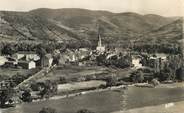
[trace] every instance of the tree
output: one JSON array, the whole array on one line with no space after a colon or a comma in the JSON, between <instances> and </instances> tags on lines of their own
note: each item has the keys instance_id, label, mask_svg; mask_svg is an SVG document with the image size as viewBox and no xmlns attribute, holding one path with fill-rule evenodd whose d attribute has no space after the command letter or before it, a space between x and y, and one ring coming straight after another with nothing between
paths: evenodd
<instances>
[{"instance_id":1,"label":"tree","mask_svg":"<svg viewBox=\"0 0 184 113\"><path fill-rule=\"evenodd\" d=\"M21 99L25 102L31 102L32 101L31 94L29 90L25 90L22 94L22 98Z\"/></svg>"},{"instance_id":2,"label":"tree","mask_svg":"<svg viewBox=\"0 0 184 113\"><path fill-rule=\"evenodd\" d=\"M38 113L57 113L55 109L49 107L46 107L42 108L42 110Z\"/></svg>"},{"instance_id":3,"label":"tree","mask_svg":"<svg viewBox=\"0 0 184 113\"><path fill-rule=\"evenodd\" d=\"M41 44L37 46L36 53L40 56L41 62L41 67L43 67L44 58L47 53L45 48L41 45Z\"/></svg>"},{"instance_id":4,"label":"tree","mask_svg":"<svg viewBox=\"0 0 184 113\"><path fill-rule=\"evenodd\" d=\"M62 76L62 77L59 78L59 84L62 84L67 83L67 79L66 78Z\"/></svg>"},{"instance_id":5,"label":"tree","mask_svg":"<svg viewBox=\"0 0 184 113\"><path fill-rule=\"evenodd\" d=\"M125 68L131 66L132 60L131 61L131 56L127 55L125 56L121 56L118 60L117 58L115 66L121 68Z\"/></svg>"},{"instance_id":6,"label":"tree","mask_svg":"<svg viewBox=\"0 0 184 113\"><path fill-rule=\"evenodd\" d=\"M53 64L59 65L57 64L59 64L60 56L61 55L57 55L53 57Z\"/></svg>"},{"instance_id":7,"label":"tree","mask_svg":"<svg viewBox=\"0 0 184 113\"><path fill-rule=\"evenodd\" d=\"M36 51L39 55L41 58L45 56L47 53L45 49L41 47L37 48L37 51Z\"/></svg>"},{"instance_id":8,"label":"tree","mask_svg":"<svg viewBox=\"0 0 184 113\"><path fill-rule=\"evenodd\" d=\"M42 88L43 87L41 91L40 92L41 97L44 98L44 97L48 98L54 94L57 93L57 83L55 82L49 81L51 80L46 80L45 83L42 84Z\"/></svg>"},{"instance_id":9,"label":"tree","mask_svg":"<svg viewBox=\"0 0 184 113\"><path fill-rule=\"evenodd\" d=\"M131 77L132 81L136 83L139 83L140 81L140 83L144 81L144 76L142 72L143 71L135 71L137 72L133 72L130 77Z\"/></svg>"},{"instance_id":10,"label":"tree","mask_svg":"<svg viewBox=\"0 0 184 113\"><path fill-rule=\"evenodd\" d=\"M107 85L108 86L115 86L116 85L118 80L116 76L114 75L112 75L106 79Z\"/></svg>"},{"instance_id":11,"label":"tree","mask_svg":"<svg viewBox=\"0 0 184 113\"><path fill-rule=\"evenodd\" d=\"M184 67L179 68L176 72L177 74L177 79L181 81L184 81Z\"/></svg>"},{"instance_id":12,"label":"tree","mask_svg":"<svg viewBox=\"0 0 184 113\"><path fill-rule=\"evenodd\" d=\"M7 88L5 89L1 89L0 94L0 103L1 107L5 107L6 106L6 102L10 103L10 105L13 101L13 97L15 96L15 90L12 88Z\"/></svg>"},{"instance_id":13,"label":"tree","mask_svg":"<svg viewBox=\"0 0 184 113\"><path fill-rule=\"evenodd\" d=\"M11 55L15 53L16 51L15 47L11 44L7 44L7 46L6 44L2 50L2 53L7 55Z\"/></svg>"},{"instance_id":14,"label":"tree","mask_svg":"<svg viewBox=\"0 0 184 113\"><path fill-rule=\"evenodd\" d=\"M96 57L96 61L98 65L104 65L106 57L105 54L100 54L100 55Z\"/></svg>"},{"instance_id":15,"label":"tree","mask_svg":"<svg viewBox=\"0 0 184 113\"><path fill-rule=\"evenodd\" d=\"M16 73L16 74L12 76L12 79L15 83L17 85L26 79L27 78L19 73Z\"/></svg>"},{"instance_id":16,"label":"tree","mask_svg":"<svg viewBox=\"0 0 184 113\"><path fill-rule=\"evenodd\" d=\"M95 113L91 111L86 109L82 109L76 112L79 113Z\"/></svg>"},{"instance_id":17,"label":"tree","mask_svg":"<svg viewBox=\"0 0 184 113\"><path fill-rule=\"evenodd\" d=\"M169 67L168 67L163 70L161 70L159 77L161 81L170 80L175 80L175 76L176 78L175 73L176 73L175 70L174 70Z\"/></svg>"},{"instance_id":18,"label":"tree","mask_svg":"<svg viewBox=\"0 0 184 113\"><path fill-rule=\"evenodd\" d=\"M137 75L137 78L138 82L143 82L144 80L144 76L142 71L139 71Z\"/></svg>"},{"instance_id":19,"label":"tree","mask_svg":"<svg viewBox=\"0 0 184 113\"><path fill-rule=\"evenodd\" d=\"M151 84L155 87L161 83L156 79L153 79L151 82Z\"/></svg>"}]
</instances>

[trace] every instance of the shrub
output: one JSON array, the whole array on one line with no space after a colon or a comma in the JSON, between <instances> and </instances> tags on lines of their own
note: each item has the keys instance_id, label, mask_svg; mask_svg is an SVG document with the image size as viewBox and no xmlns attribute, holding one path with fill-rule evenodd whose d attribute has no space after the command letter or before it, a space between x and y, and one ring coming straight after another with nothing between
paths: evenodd
<instances>
[{"instance_id":1,"label":"shrub","mask_svg":"<svg viewBox=\"0 0 184 113\"><path fill-rule=\"evenodd\" d=\"M38 113L57 113L55 109L49 107L46 107L42 108L42 110Z\"/></svg>"},{"instance_id":2,"label":"shrub","mask_svg":"<svg viewBox=\"0 0 184 113\"><path fill-rule=\"evenodd\" d=\"M86 109L82 109L76 112L79 113L95 113L91 111Z\"/></svg>"}]
</instances>

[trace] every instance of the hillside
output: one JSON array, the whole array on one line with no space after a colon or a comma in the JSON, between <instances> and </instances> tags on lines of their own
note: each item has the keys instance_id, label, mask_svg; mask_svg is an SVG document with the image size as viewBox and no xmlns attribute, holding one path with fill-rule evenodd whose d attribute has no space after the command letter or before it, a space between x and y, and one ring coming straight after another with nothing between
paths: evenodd
<instances>
[{"instance_id":1,"label":"hillside","mask_svg":"<svg viewBox=\"0 0 184 113\"><path fill-rule=\"evenodd\" d=\"M154 42L153 41L157 43L160 42L164 42L162 41L170 43L176 43L182 40L183 36L183 27L182 22L184 21L180 18L181 19L178 19L172 22L157 29L153 30L146 34L142 37L145 40L149 40L150 42Z\"/></svg>"},{"instance_id":2,"label":"hillside","mask_svg":"<svg viewBox=\"0 0 184 113\"><path fill-rule=\"evenodd\" d=\"M112 43L123 42L127 40L134 40L140 37L147 37L142 34L149 33L149 38L157 38L162 37L167 38L167 34L168 36L171 31L173 35L180 36L180 30L183 28L172 25L172 24L178 20L173 18L168 18L156 15L141 15L134 13L129 12L125 13L113 13L106 11L95 11L83 9L52 9L48 9L42 8L26 12L22 12L0 11L0 39L5 40L16 40L14 41L23 40L30 40L34 41L53 40L68 41L77 42L91 44L96 44L97 37L98 31L98 26L100 29L100 33L102 36L105 43ZM178 31L175 31L176 27L177 27ZM179 25L183 22L178 22ZM169 32L164 32L167 30Z\"/></svg>"}]
</instances>

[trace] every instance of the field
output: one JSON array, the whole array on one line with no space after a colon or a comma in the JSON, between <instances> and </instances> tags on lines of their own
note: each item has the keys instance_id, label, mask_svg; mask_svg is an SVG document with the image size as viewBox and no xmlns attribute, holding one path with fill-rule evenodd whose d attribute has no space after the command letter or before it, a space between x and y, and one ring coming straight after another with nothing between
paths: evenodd
<instances>
[{"instance_id":1,"label":"field","mask_svg":"<svg viewBox=\"0 0 184 113\"><path fill-rule=\"evenodd\" d=\"M180 102L172 103L170 103L171 106L170 107L166 107L166 104L159 105L155 106L151 106L147 107L138 108L126 111L122 111L114 112L115 113L183 113L184 109L183 104L184 106L184 101ZM167 106L169 104L168 102Z\"/></svg>"},{"instance_id":2,"label":"field","mask_svg":"<svg viewBox=\"0 0 184 113\"><path fill-rule=\"evenodd\" d=\"M43 107L50 107L55 108L58 112L59 113L75 113L79 110L81 109L85 109L85 108L93 111L96 113L107 113L119 110L121 110L121 101L120 103L121 98L121 94L118 92L102 92L100 93L92 93L84 95L82 95L74 97L67 98L56 100L50 100L38 102L30 103L26 103L19 105L16 106L16 108L12 108L4 110L2 113L39 113L40 109Z\"/></svg>"},{"instance_id":3,"label":"field","mask_svg":"<svg viewBox=\"0 0 184 113\"><path fill-rule=\"evenodd\" d=\"M31 75L36 72L36 69L29 69L31 70L21 69L7 68L0 68L0 80L4 80L5 79L10 78L17 74L21 76L26 76Z\"/></svg>"},{"instance_id":4,"label":"field","mask_svg":"<svg viewBox=\"0 0 184 113\"><path fill-rule=\"evenodd\" d=\"M93 78L95 76L94 80L95 79L101 80L104 79L104 78L109 76L113 73L119 77L125 77L129 74L131 70L129 69L117 69L105 67L97 66L86 67L82 66L81 67L79 66L67 66L69 67L65 66L67 67L57 67L57 68L53 70L45 76L42 78L38 80L40 81L51 80L56 81L60 79L62 77L66 78L69 81L73 80L75 81L79 80L80 81L79 79L88 78Z\"/></svg>"},{"instance_id":5,"label":"field","mask_svg":"<svg viewBox=\"0 0 184 113\"><path fill-rule=\"evenodd\" d=\"M112 91L112 90L101 92L97 92L81 95L78 96L55 100L49 100L38 102L29 103L25 103L18 105L14 108L10 108L2 111L2 113L38 113L41 108L44 107L50 107L55 108L58 112L59 113L75 113L80 109L88 109L95 112L96 113L109 113L117 111L125 110L129 110L125 113L184 113L182 112L164 112L164 108L160 109L162 106L161 104L169 103L171 102L184 101L184 97L183 92L184 94L184 89L180 88L137 88L131 87L133 88L128 88L125 92L121 91ZM141 107L150 106L157 106L157 105L161 105L161 107L155 107L156 109L154 110L154 107L152 108L151 109L155 111L159 109L161 111L157 112L154 112L147 110L147 112L141 112L144 108ZM132 110L134 110L134 112L128 112ZM119 113L123 113L125 112L116 112Z\"/></svg>"},{"instance_id":6,"label":"field","mask_svg":"<svg viewBox=\"0 0 184 113\"><path fill-rule=\"evenodd\" d=\"M90 81L80 82L70 83L58 85L58 90L60 93L60 89L61 90L65 92L66 91L70 91L79 90L93 88L99 87L101 85L105 85L106 83L106 82L98 80L94 80Z\"/></svg>"},{"instance_id":7,"label":"field","mask_svg":"<svg viewBox=\"0 0 184 113\"><path fill-rule=\"evenodd\" d=\"M75 78L79 78L84 76L93 75L101 74L105 73L109 73L110 72L106 69L108 68L98 67L87 67L71 66L66 67L68 66L64 67L57 67L57 68L53 70L41 79L38 81L51 80L58 80L61 78L59 77L64 77L68 80L74 79Z\"/></svg>"}]
</instances>

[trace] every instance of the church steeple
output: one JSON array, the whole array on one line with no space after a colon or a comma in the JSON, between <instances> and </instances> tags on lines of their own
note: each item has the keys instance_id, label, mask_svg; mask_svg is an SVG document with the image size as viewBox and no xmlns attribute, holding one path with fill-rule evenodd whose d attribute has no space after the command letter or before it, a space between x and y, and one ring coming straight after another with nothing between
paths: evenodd
<instances>
[{"instance_id":1,"label":"church steeple","mask_svg":"<svg viewBox=\"0 0 184 113\"><path fill-rule=\"evenodd\" d=\"M105 50L105 46L102 45L102 40L100 34L100 29L98 24L98 44L96 48L96 50L100 52L104 52Z\"/></svg>"},{"instance_id":2,"label":"church steeple","mask_svg":"<svg viewBox=\"0 0 184 113\"><path fill-rule=\"evenodd\" d=\"M98 47L102 47L102 42L101 37L99 32L98 34Z\"/></svg>"}]
</instances>

